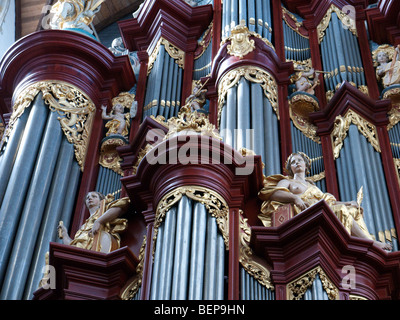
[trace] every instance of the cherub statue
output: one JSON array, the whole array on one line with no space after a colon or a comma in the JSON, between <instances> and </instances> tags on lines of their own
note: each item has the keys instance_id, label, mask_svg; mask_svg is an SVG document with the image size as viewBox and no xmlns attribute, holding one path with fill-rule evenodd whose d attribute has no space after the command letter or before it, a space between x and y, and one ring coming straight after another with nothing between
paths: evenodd
<instances>
[{"instance_id":1,"label":"cherub statue","mask_svg":"<svg viewBox=\"0 0 400 320\"><path fill-rule=\"evenodd\" d=\"M109 120L104 127L108 128L108 133L107 131L106 136L113 134L118 134L124 136L124 137L128 135L128 129L130 126L130 113L124 113L124 107L121 103L116 103L113 107L109 115L106 112L106 106L104 105L101 106L102 110L102 118L105 120Z\"/></svg>"},{"instance_id":2,"label":"cherub statue","mask_svg":"<svg viewBox=\"0 0 400 320\"><path fill-rule=\"evenodd\" d=\"M208 80L207 78L207 81L203 84L201 84L201 82L196 83L195 87L193 89L192 94L187 97L185 101L185 107L189 108L192 112L202 109L206 101L206 94L207 90L203 89Z\"/></svg>"},{"instance_id":3,"label":"cherub statue","mask_svg":"<svg viewBox=\"0 0 400 320\"><path fill-rule=\"evenodd\" d=\"M258 194L259 198L263 201L259 217L265 227L271 226L271 216L277 209L286 204L291 204L295 215L300 213L304 210L321 200L325 201L341 222L349 234L357 237L372 240L376 245L384 250L392 250L391 244L381 242L373 239L368 230L363 217L363 210L359 202L354 201L346 202L337 201L335 197L331 194L322 192L314 183L312 180L307 178L306 175L310 170L311 162L307 155L301 152L297 152L291 154L288 158L285 166L288 176L278 174L269 176L264 179L264 186Z\"/></svg>"},{"instance_id":4,"label":"cherub statue","mask_svg":"<svg viewBox=\"0 0 400 320\"><path fill-rule=\"evenodd\" d=\"M307 70L305 66L304 66L300 64L295 68L296 73L291 78L291 83L295 83L296 89L296 91L301 91L314 95L315 92L314 89L319 83L318 76L317 72L312 68L308 70Z\"/></svg>"},{"instance_id":5,"label":"cherub statue","mask_svg":"<svg viewBox=\"0 0 400 320\"><path fill-rule=\"evenodd\" d=\"M93 35L93 30L89 26L93 20L95 14L100 10L101 4L106 0L58 0L52 7L50 12L54 15L50 22L51 29L56 29L77 28L85 31Z\"/></svg>"},{"instance_id":6,"label":"cherub statue","mask_svg":"<svg viewBox=\"0 0 400 320\"><path fill-rule=\"evenodd\" d=\"M119 217L127 211L129 204L129 198L125 197L114 201L111 195L106 197L102 194L95 191L91 191L86 195L85 203L90 213L89 217L76 233L72 240L69 236L67 230L61 220L58 229L58 234L60 239L62 239L64 244L75 246L81 248L102 252L109 252L120 248L120 238L119 234L127 228L127 220Z\"/></svg>"},{"instance_id":7,"label":"cherub statue","mask_svg":"<svg viewBox=\"0 0 400 320\"><path fill-rule=\"evenodd\" d=\"M375 54L376 55L375 59L378 64L376 70L376 74L378 81L381 81L384 88L388 87L395 84L400 84L400 44L394 49L388 45L383 45L378 47Z\"/></svg>"}]
</instances>

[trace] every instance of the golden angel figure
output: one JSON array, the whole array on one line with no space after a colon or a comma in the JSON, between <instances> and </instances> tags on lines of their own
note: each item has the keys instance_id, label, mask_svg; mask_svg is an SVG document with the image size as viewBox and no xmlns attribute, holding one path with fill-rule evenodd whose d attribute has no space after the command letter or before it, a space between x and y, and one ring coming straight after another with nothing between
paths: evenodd
<instances>
[{"instance_id":1,"label":"golden angel figure","mask_svg":"<svg viewBox=\"0 0 400 320\"><path fill-rule=\"evenodd\" d=\"M67 244L81 248L102 252L109 252L118 249L120 246L120 233L126 229L127 225L127 220L119 217L128 209L129 203L129 198L127 197L113 201L112 197L106 197L98 192L92 191L87 194L85 201L86 205L89 210L90 216L76 233L72 240L68 235L67 229L60 223L58 229L60 238L62 239L64 244Z\"/></svg>"},{"instance_id":2,"label":"golden angel figure","mask_svg":"<svg viewBox=\"0 0 400 320\"><path fill-rule=\"evenodd\" d=\"M392 250L392 245L380 242L373 239L368 230L363 217L363 210L356 201L344 202L337 201L335 197L331 194L322 192L314 183L312 180L306 178L306 174L309 170L311 165L310 159L302 152L297 152L290 155L286 163L286 170L289 176L279 175L274 175L266 177L264 181L264 186L258 194L259 198L263 201L259 217L264 226L271 227L271 222L272 214L280 207L286 204L291 204L295 215L299 214L304 210L321 200L326 202L341 222L349 234L361 238L373 240L376 245L385 250Z\"/></svg>"}]
</instances>

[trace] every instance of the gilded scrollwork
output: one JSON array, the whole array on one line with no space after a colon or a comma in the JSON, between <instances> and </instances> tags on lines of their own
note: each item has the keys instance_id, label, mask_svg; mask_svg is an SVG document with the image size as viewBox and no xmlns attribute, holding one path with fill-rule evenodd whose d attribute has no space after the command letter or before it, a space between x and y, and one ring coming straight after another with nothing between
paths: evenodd
<instances>
[{"instance_id":1,"label":"gilded scrollwork","mask_svg":"<svg viewBox=\"0 0 400 320\"><path fill-rule=\"evenodd\" d=\"M320 266L316 267L288 284L287 285L287 296L288 300L300 300L306 292L308 288L312 286L315 279L318 274L320 278L322 283L323 288L327 294L330 300L339 300L339 293L338 289L327 276Z\"/></svg>"},{"instance_id":2,"label":"gilded scrollwork","mask_svg":"<svg viewBox=\"0 0 400 320\"><path fill-rule=\"evenodd\" d=\"M77 88L69 84L58 81L41 81L30 86L21 92L13 107L13 111L6 131L5 136L9 136L16 121L22 115L26 108L30 106L36 95L42 92L44 101L49 107L52 112L56 112L61 116L57 118L68 141L74 145L76 159L82 171L84 165L95 111L95 107L92 101Z\"/></svg>"},{"instance_id":3,"label":"gilded scrollwork","mask_svg":"<svg viewBox=\"0 0 400 320\"><path fill-rule=\"evenodd\" d=\"M247 219L243 217L243 213L240 209L239 219L240 225L240 238L239 261L240 263L247 272L256 279L259 283L267 288L273 290L274 288L271 282L270 274L267 264L254 255L252 250L249 245L250 241L251 234L251 230L247 222Z\"/></svg>"},{"instance_id":4,"label":"gilded scrollwork","mask_svg":"<svg viewBox=\"0 0 400 320\"><path fill-rule=\"evenodd\" d=\"M210 122L206 114L196 111L192 112L184 106L180 110L177 117L173 117L167 120L167 124L169 129L168 133L165 135L164 140L166 140L179 133L182 132L189 134L192 133L196 133L202 135L209 136L214 138L220 140L222 139L214 125Z\"/></svg>"},{"instance_id":5,"label":"gilded scrollwork","mask_svg":"<svg viewBox=\"0 0 400 320\"><path fill-rule=\"evenodd\" d=\"M308 115L312 112L319 110L319 106L317 100L309 95L300 93L292 96L289 100L289 114L292 121L296 128L298 129L308 138L319 144L321 143L320 138L317 134L317 127L310 122Z\"/></svg>"},{"instance_id":6,"label":"gilded scrollwork","mask_svg":"<svg viewBox=\"0 0 400 320\"><path fill-rule=\"evenodd\" d=\"M278 119L279 119L278 103L277 86L276 80L266 71L258 67L252 66L243 66L234 69L230 71L221 79L218 90L218 123L220 120L223 106L225 102L225 98L227 93L229 89L236 85L239 81L241 77L245 77L245 79L251 82L258 83L262 87L264 94L270 102L272 107L277 115Z\"/></svg>"},{"instance_id":7,"label":"gilded scrollwork","mask_svg":"<svg viewBox=\"0 0 400 320\"><path fill-rule=\"evenodd\" d=\"M149 74L153 66L158 54L161 45L164 45L164 47L168 54L173 58L180 68L184 69L185 52L172 44L169 41L162 37L161 36L149 58L147 74Z\"/></svg>"},{"instance_id":8,"label":"gilded scrollwork","mask_svg":"<svg viewBox=\"0 0 400 320\"><path fill-rule=\"evenodd\" d=\"M145 235L139 252L139 256L138 258L139 262L136 268L136 274L128 283L124 288L122 291L121 295L121 299L124 300L132 300L139 290L141 286L142 283L143 269L145 250L147 241L147 237Z\"/></svg>"},{"instance_id":9,"label":"gilded scrollwork","mask_svg":"<svg viewBox=\"0 0 400 320\"><path fill-rule=\"evenodd\" d=\"M194 186L186 186L182 187L179 187L166 194L160 201L157 207L156 212L154 226L154 234L153 238L154 244L153 256L156 245L155 246L158 233L158 229L162 223L168 211L176 204L180 201L183 196L185 196L195 201L202 203L211 215L216 218L216 221L225 243L226 249L228 249L229 243L229 209L225 200L218 194L214 191L204 187Z\"/></svg>"},{"instance_id":10,"label":"gilded scrollwork","mask_svg":"<svg viewBox=\"0 0 400 320\"><path fill-rule=\"evenodd\" d=\"M137 157L135 164L134 163L132 173L134 176L137 172L137 169L140 163L145 156L154 146L149 143L143 148L141 149L140 150Z\"/></svg>"},{"instance_id":11,"label":"gilded scrollwork","mask_svg":"<svg viewBox=\"0 0 400 320\"><path fill-rule=\"evenodd\" d=\"M328 27L330 22L332 13L335 12L345 27L350 31L356 36L357 36L357 31L354 19L352 19L351 15L345 13L333 4L332 4L325 14L320 23L319 23L317 27L318 37L319 43L321 43L325 35L325 31Z\"/></svg>"},{"instance_id":12,"label":"gilded scrollwork","mask_svg":"<svg viewBox=\"0 0 400 320\"><path fill-rule=\"evenodd\" d=\"M393 105L393 106L389 112L388 111L389 123L387 129L388 131L394 127L400 120L400 105ZM400 92L400 87L399 89L399 94ZM384 98L385 100L385 97Z\"/></svg>"},{"instance_id":13,"label":"gilded scrollwork","mask_svg":"<svg viewBox=\"0 0 400 320\"><path fill-rule=\"evenodd\" d=\"M364 135L377 152L381 152L377 134L376 127L367 121L358 114L350 109L344 116L340 115L336 117L333 130L331 134L332 143L333 147L334 158L336 159L339 157L340 151L343 146L343 142L347 135L347 133L351 124L355 124L360 132Z\"/></svg>"}]
</instances>

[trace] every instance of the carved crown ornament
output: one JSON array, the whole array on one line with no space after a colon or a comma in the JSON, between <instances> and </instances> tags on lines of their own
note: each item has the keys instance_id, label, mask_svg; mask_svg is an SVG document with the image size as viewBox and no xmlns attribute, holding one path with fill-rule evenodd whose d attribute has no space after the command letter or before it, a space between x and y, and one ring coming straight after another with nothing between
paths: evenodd
<instances>
[{"instance_id":1,"label":"carved crown ornament","mask_svg":"<svg viewBox=\"0 0 400 320\"><path fill-rule=\"evenodd\" d=\"M351 109L343 116L340 115L336 117L333 130L331 134L332 143L333 147L334 158L337 159L343 146L343 142L347 135L350 125L352 124L356 125L358 129L367 139L377 152L381 152L381 151L378 139L376 127L370 123Z\"/></svg>"},{"instance_id":2,"label":"carved crown ornament","mask_svg":"<svg viewBox=\"0 0 400 320\"><path fill-rule=\"evenodd\" d=\"M255 49L255 41L249 37L258 38L262 40L275 51L274 47L271 42L267 39L261 37L257 32L250 31L245 25L241 24L232 28L230 36L222 40L221 46L228 42L231 42L227 46L227 51L229 55L235 56L241 59Z\"/></svg>"},{"instance_id":3,"label":"carved crown ornament","mask_svg":"<svg viewBox=\"0 0 400 320\"><path fill-rule=\"evenodd\" d=\"M96 108L91 100L77 88L69 84L59 81L42 81L34 84L23 90L16 100L8 126L4 135L3 140L9 136L16 121L31 104L39 92L42 92L44 101L49 107L52 112L56 112L60 115L58 118L62 129L68 141L74 145L76 159L82 171L83 169L88 147L92 125Z\"/></svg>"}]
</instances>

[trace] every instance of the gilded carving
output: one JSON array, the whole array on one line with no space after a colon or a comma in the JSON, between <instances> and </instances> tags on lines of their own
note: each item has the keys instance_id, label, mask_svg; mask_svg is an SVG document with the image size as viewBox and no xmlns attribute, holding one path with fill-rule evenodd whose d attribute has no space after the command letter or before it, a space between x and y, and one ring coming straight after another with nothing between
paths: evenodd
<instances>
[{"instance_id":1,"label":"gilded carving","mask_svg":"<svg viewBox=\"0 0 400 320\"><path fill-rule=\"evenodd\" d=\"M279 120L278 102L277 89L277 84L274 78L266 71L258 67L252 66L243 66L237 68L230 71L221 79L218 90L218 123L220 120L223 106L225 102L225 98L227 93L229 89L236 85L239 81L241 77L245 77L248 81L260 84L263 89L264 94L270 102L272 107L277 115Z\"/></svg>"},{"instance_id":2,"label":"gilded carving","mask_svg":"<svg viewBox=\"0 0 400 320\"><path fill-rule=\"evenodd\" d=\"M162 37L161 36L149 58L147 74L149 74L153 66L158 54L161 45L164 45L165 49L169 55L173 58L180 68L184 69L184 66L185 52L172 44L169 41Z\"/></svg>"},{"instance_id":3,"label":"gilded carving","mask_svg":"<svg viewBox=\"0 0 400 320\"><path fill-rule=\"evenodd\" d=\"M121 159L116 149L117 147L122 146L128 144L128 141L120 137L114 135L107 138L103 139L100 150L99 163L102 166L109 169L122 176L123 176L123 172L120 166Z\"/></svg>"},{"instance_id":4,"label":"gilded carving","mask_svg":"<svg viewBox=\"0 0 400 320\"><path fill-rule=\"evenodd\" d=\"M106 0L58 0L52 7L51 11L50 11L53 16L50 22L50 27L53 29L59 29L76 28L84 30L91 34L95 33L90 27L95 15L100 9L102 3Z\"/></svg>"},{"instance_id":5,"label":"gilded carving","mask_svg":"<svg viewBox=\"0 0 400 320\"><path fill-rule=\"evenodd\" d=\"M247 27L242 25L239 25L231 30L231 35L225 40L230 40L230 44L228 44L227 49L228 54L235 56L241 59L246 55L251 52L255 49L255 44L254 40L250 39L251 34Z\"/></svg>"},{"instance_id":6,"label":"gilded carving","mask_svg":"<svg viewBox=\"0 0 400 320\"><path fill-rule=\"evenodd\" d=\"M157 207L156 212L154 226L154 237L153 235L154 247L153 253L154 255L155 245L158 233L158 229L164 220L167 213L184 195L193 200L202 203L210 214L215 218L222 235L227 249L229 246L229 209L225 200L218 194L214 191L207 188L196 186L185 186L183 187L179 187L166 194L160 201Z\"/></svg>"},{"instance_id":7,"label":"gilded carving","mask_svg":"<svg viewBox=\"0 0 400 320\"><path fill-rule=\"evenodd\" d=\"M348 30L352 32L353 35L358 36L357 34L357 30L355 24L355 22L349 14L345 13L337 7L336 6L332 4L320 22L317 27L318 37L319 43L321 43L325 35L325 31L329 25L331 18L332 13L335 12L342 23Z\"/></svg>"},{"instance_id":8,"label":"gilded carving","mask_svg":"<svg viewBox=\"0 0 400 320\"><path fill-rule=\"evenodd\" d=\"M325 273L320 266L318 266L295 280L291 282L287 285L287 300L300 300L306 292L308 288L312 286L315 279L318 274L320 278L322 283L323 288L327 294L330 300L339 300L339 293L338 289L329 279Z\"/></svg>"},{"instance_id":9,"label":"gilded carving","mask_svg":"<svg viewBox=\"0 0 400 320\"><path fill-rule=\"evenodd\" d=\"M84 165L95 111L95 107L91 100L78 89L68 84L58 81L41 81L30 86L24 90L17 99L13 107L13 112L4 136L9 136L16 121L31 104L38 93L42 92L44 101L49 107L52 112L56 112L61 116L57 118L68 141L74 145L76 159L83 172Z\"/></svg>"},{"instance_id":10,"label":"gilded carving","mask_svg":"<svg viewBox=\"0 0 400 320\"><path fill-rule=\"evenodd\" d=\"M138 258L139 262L136 268L136 274L128 283L123 289L121 295L121 299L124 300L132 300L139 290L141 286L142 282L143 271L144 257L147 240L148 239L145 235L139 252L139 256Z\"/></svg>"},{"instance_id":11,"label":"gilded carving","mask_svg":"<svg viewBox=\"0 0 400 320\"><path fill-rule=\"evenodd\" d=\"M303 23L298 21L296 17L289 11L284 7L282 7L282 15L286 25L298 34L303 37L307 39L308 39L308 37L304 35L299 31L300 27L303 27ZM295 22L296 28L293 28L289 22L288 21L288 16Z\"/></svg>"},{"instance_id":12,"label":"gilded carving","mask_svg":"<svg viewBox=\"0 0 400 320\"><path fill-rule=\"evenodd\" d=\"M359 130L367 139L375 149L377 152L381 152L377 134L376 127L367 121L355 112L350 109L344 116L340 115L336 117L333 130L331 134L332 143L333 147L334 159L338 158L341 149L343 145L343 142L347 135L347 131L348 131L351 124L355 124Z\"/></svg>"},{"instance_id":13,"label":"gilded carving","mask_svg":"<svg viewBox=\"0 0 400 320\"><path fill-rule=\"evenodd\" d=\"M152 145L148 143L145 147L145 148L140 149L140 150L138 154L137 159L134 165L133 164L133 169L132 173L134 176L137 172L137 169L140 163L145 156L153 147Z\"/></svg>"},{"instance_id":14,"label":"gilded carving","mask_svg":"<svg viewBox=\"0 0 400 320\"><path fill-rule=\"evenodd\" d=\"M304 135L315 142L320 143L320 137L316 133L317 127L310 122L309 117L309 113L319 110L319 106L317 100L313 97L309 95L300 93L292 96L289 100L289 114L295 127L301 131Z\"/></svg>"},{"instance_id":15,"label":"gilded carving","mask_svg":"<svg viewBox=\"0 0 400 320\"><path fill-rule=\"evenodd\" d=\"M239 257L239 261L245 270L252 276L262 285L269 289L275 289L271 283L269 268L264 261L254 255L252 250L249 245L250 241L251 233L250 227L247 222L247 219L243 217L243 213L240 209L239 219L240 225L240 242Z\"/></svg>"},{"instance_id":16,"label":"gilded carving","mask_svg":"<svg viewBox=\"0 0 400 320\"><path fill-rule=\"evenodd\" d=\"M194 59L196 60L200 58L204 53L208 47L211 42L212 37L213 23L214 22L211 22L208 28L204 33L201 39L201 40L198 41L198 46L201 47L201 52L197 55L196 55ZM210 65L211 67L211 64Z\"/></svg>"}]
</instances>

